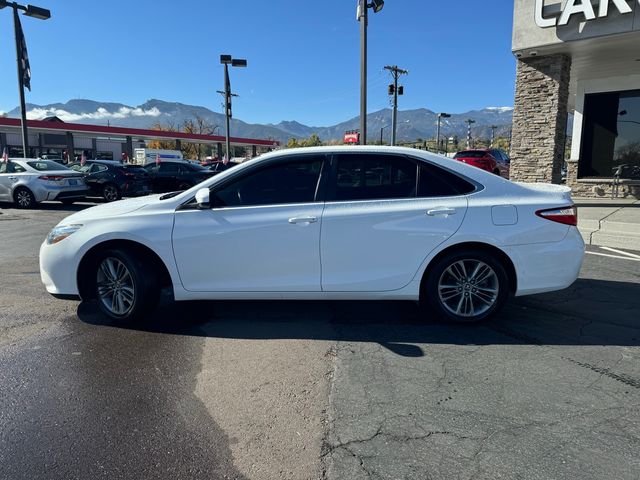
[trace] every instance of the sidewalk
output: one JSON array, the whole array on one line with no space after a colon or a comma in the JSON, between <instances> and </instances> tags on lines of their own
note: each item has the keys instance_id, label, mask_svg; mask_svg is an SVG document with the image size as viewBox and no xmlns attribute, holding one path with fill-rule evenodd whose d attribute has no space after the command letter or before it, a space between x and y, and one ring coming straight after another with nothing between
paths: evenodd
<instances>
[{"instance_id":1,"label":"sidewalk","mask_svg":"<svg viewBox=\"0 0 640 480\"><path fill-rule=\"evenodd\" d=\"M578 207L578 227L584 239L586 244L616 248L623 248L640 251L640 200L626 199L592 199L574 198L574 202Z\"/></svg>"}]
</instances>

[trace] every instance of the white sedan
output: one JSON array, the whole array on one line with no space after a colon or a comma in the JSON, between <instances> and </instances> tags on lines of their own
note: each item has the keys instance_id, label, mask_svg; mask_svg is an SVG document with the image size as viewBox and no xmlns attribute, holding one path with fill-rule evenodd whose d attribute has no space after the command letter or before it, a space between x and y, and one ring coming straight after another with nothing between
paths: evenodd
<instances>
[{"instance_id":1,"label":"white sedan","mask_svg":"<svg viewBox=\"0 0 640 480\"><path fill-rule=\"evenodd\" d=\"M32 208L36 203L48 200L53 200L68 203L85 198L88 191L83 176L65 166L51 160L33 159L10 159L9 162L0 162L0 201L13 202L19 208Z\"/></svg>"},{"instance_id":2,"label":"white sedan","mask_svg":"<svg viewBox=\"0 0 640 480\"><path fill-rule=\"evenodd\" d=\"M494 315L511 295L519 296L564 289L576 281L583 259L585 246L576 227L577 212L567 187L545 184L518 184L450 159L417 150L392 147L322 147L274 152L230 169L186 191L127 200L91 208L65 218L50 233L40 249L41 276L48 292L59 298L95 299L103 313L114 320L138 319L156 305L161 288L170 287L175 300L253 299L414 300L430 307L427 312L458 322L476 322Z\"/></svg>"}]
</instances>

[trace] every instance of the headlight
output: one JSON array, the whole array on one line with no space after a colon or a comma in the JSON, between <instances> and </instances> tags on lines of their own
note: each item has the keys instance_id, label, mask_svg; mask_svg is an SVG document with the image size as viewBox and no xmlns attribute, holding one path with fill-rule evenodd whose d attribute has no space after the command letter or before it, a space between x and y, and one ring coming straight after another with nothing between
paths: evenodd
<instances>
[{"instance_id":1,"label":"headlight","mask_svg":"<svg viewBox=\"0 0 640 480\"><path fill-rule=\"evenodd\" d=\"M80 229L83 226L80 224L73 224L75 225L57 226L51 231L47 237L47 245L55 244L63 240Z\"/></svg>"}]
</instances>

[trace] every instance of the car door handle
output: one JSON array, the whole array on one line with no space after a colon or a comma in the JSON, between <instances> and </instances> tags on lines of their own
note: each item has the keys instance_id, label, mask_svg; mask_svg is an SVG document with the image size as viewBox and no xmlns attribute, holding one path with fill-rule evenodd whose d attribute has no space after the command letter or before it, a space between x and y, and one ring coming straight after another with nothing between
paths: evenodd
<instances>
[{"instance_id":1,"label":"car door handle","mask_svg":"<svg viewBox=\"0 0 640 480\"><path fill-rule=\"evenodd\" d=\"M291 224L308 223L313 223L317 222L317 217L311 216L303 216L301 217L297 217L291 218L287 221Z\"/></svg>"},{"instance_id":2,"label":"car door handle","mask_svg":"<svg viewBox=\"0 0 640 480\"><path fill-rule=\"evenodd\" d=\"M432 216L446 216L453 215L457 213L456 209L452 208L436 208L427 211L427 215Z\"/></svg>"}]
</instances>

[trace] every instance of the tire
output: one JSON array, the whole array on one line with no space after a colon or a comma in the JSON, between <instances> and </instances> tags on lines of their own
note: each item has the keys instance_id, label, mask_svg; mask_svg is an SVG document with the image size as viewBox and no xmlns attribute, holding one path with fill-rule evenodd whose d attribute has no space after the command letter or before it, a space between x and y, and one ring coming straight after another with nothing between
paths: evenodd
<instances>
[{"instance_id":1,"label":"tire","mask_svg":"<svg viewBox=\"0 0 640 480\"><path fill-rule=\"evenodd\" d=\"M191 189L192 185L186 182L183 182L178 185L178 189L179 191Z\"/></svg>"},{"instance_id":2,"label":"tire","mask_svg":"<svg viewBox=\"0 0 640 480\"><path fill-rule=\"evenodd\" d=\"M102 196L106 202L111 202L119 200L121 197L121 193L117 186L113 184L105 184L102 189Z\"/></svg>"},{"instance_id":3,"label":"tire","mask_svg":"<svg viewBox=\"0 0 640 480\"><path fill-rule=\"evenodd\" d=\"M430 269L423 287L421 298L422 303L427 306L440 318L457 323L475 323L487 320L500 311L509 296L509 279L503 264L490 253L477 250L460 250L446 255L438 260Z\"/></svg>"},{"instance_id":4,"label":"tire","mask_svg":"<svg viewBox=\"0 0 640 480\"><path fill-rule=\"evenodd\" d=\"M157 305L160 293L160 289L154 269L144 261L144 257L138 258L128 251L117 249L104 251L97 259L92 270L94 295L99 309L107 318L120 322L132 322L141 319Z\"/></svg>"},{"instance_id":5,"label":"tire","mask_svg":"<svg viewBox=\"0 0 640 480\"><path fill-rule=\"evenodd\" d=\"M35 198L32 192L28 188L24 187L18 187L14 192L13 196L14 198L14 203L16 204L17 208L26 209L32 208L36 202Z\"/></svg>"}]
</instances>

